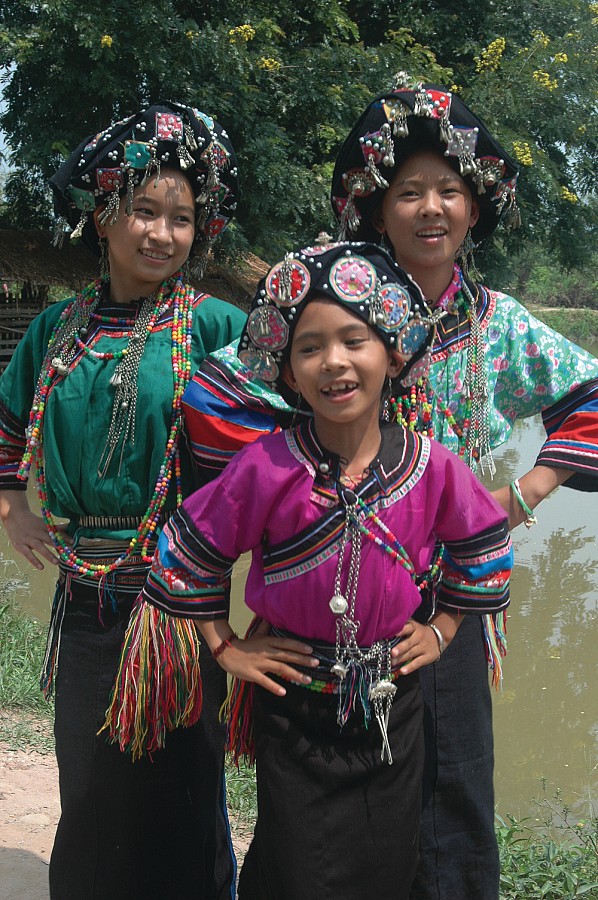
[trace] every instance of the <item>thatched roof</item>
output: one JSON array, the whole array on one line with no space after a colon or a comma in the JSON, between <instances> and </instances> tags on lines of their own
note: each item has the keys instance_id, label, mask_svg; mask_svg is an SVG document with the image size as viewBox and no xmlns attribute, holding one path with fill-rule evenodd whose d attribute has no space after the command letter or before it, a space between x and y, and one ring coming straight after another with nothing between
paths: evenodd
<instances>
[{"instance_id":1,"label":"thatched roof","mask_svg":"<svg viewBox=\"0 0 598 900\"><path fill-rule=\"evenodd\" d=\"M97 276L98 268L96 259L81 242L74 244L66 238L62 248L54 248L50 234L42 231L0 230L0 278L9 281L26 281L42 285L56 285L75 290L80 289L89 281ZM246 254L234 266L209 262L206 275L197 287L240 306L246 307L253 294L258 281L268 270L267 264L253 254Z\"/></svg>"}]
</instances>

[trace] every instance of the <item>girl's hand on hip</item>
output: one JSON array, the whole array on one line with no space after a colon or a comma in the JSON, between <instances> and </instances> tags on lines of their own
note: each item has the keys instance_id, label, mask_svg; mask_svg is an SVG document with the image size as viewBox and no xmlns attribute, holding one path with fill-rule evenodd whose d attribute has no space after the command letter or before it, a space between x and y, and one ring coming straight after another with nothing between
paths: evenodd
<instances>
[{"instance_id":1,"label":"girl's hand on hip","mask_svg":"<svg viewBox=\"0 0 598 900\"><path fill-rule=\"evenodd\" d=\"M37 570L43 570L44 566L42 559L54 565L58 564L58 555L49 535L43 519L35 514L30 510L26 496L24 492L10 491L4 491L0 501L0 516L12 546L19 553Z\"/></svg>"},{"instance_id":2,"label":"girl's hand on hip","mask_svg":"<svg viewBox=\"0 0 598 900\"><path fill-rule=\"evenodd\" d=\"M285 680L305 684L311 683L311 677L298 671L292 666L299 666L311 668L318 665L318 660L311 656L313 650L310 646L294 639L257 634L245 639L233 638L228 646L218 655L218 662L229 674L257 684L278 696L285 696L286 689L270 678L267 674L273 674Z\"/></svg>"},{"instance_id":3,"label":"girl's hand on hip","mask_svg":"<svg viewBox=\"0 0 598 900\"><path fill-rule=\"evenodd\" d=\"M393 668L399 668L401 674L407 675L428 664L436 662L440 658L441 652L438 638L434 629L427 624L421 624L410 618L399 634L401 642L391 650ZM443 637L443 653L454 638L462 619L461 615L444 610L439 610L434 616L432 623Z\"/></svg>"},{"instance_id":4,"label":"girl's hand on hip","mask_svg":"<svg viewBox=\"0 0 598 900\"><path fill-rule=\"evenodd\" d=\"M399 668L401 674L409 674L426 665L437 661L440 657L438 640L433 630L426 625L417 622L410 618L399 634L401 642L392 649L391 653L393 668Z\"/></svg>"}]
</instances>

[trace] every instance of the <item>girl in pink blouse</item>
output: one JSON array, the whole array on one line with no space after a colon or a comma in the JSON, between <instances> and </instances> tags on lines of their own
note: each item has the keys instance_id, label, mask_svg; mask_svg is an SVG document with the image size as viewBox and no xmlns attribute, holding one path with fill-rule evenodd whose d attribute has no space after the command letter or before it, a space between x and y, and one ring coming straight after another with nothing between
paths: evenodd
<instances>
[{"instance_id":1,"label":"girl in pink blouse","mask_svg":"<svg viewBox=\"0 0 598 900\"><path fill-rule=\"evenodd\" d=\"M114 737L135 750L159 747L164 729L199 716L200 696L194 629L182 623L195 622L213 656L228 673L252 685L249 692L232 691L229 736L233 751L256 757L258 785L258 821L239 881L239 898L266 900L317 898L407 898L416 869L423 750L418 668L437 660L456 632L462 613L495 612L507 607L512 554L505 513L459 459L427 438L382 421L386 400L399 378L405 385L425 368L435 325L419 289L382 248L366 243L346 243L302 249L280 261L260 284L239 347L239 356L251 371L271 384L304 416L290 429L261 438L237 454L220 477L188 499L163 530L152 569L132 623L110 720ZM252 554L245 601L258 617L251 635L242 641L228 623L228 594L233 561L249 550ZM436 610L427 625L412 620L423 590L435 594ZM181 634L185 642L181 662L173 661ZM435 550L439 540L446 546L440 561Z\"/></svg>"}]
</instances>

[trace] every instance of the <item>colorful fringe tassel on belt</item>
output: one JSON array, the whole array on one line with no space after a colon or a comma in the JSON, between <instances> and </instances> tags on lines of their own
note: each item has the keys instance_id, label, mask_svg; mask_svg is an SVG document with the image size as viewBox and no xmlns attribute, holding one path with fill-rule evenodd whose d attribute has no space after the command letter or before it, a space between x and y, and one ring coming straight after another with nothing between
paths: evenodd
<instances>
[{"instance_id":1,"label":"colorful fringe tassel on belt","mask_svg":"<svg viewBox=\"0 0 598 900\"><path fill-rule=\"evenodd\" d=\"M194 725L200 719L202 704L202 689L200 667L200 643L195 626L191 620L169 615L142 601L134 607L126 633L120 663L105 722L100 732L108 730L111 741L119 744L121 751L131 753L133 761L164 747L167 730Z\"/></svg>"}]
</instances>

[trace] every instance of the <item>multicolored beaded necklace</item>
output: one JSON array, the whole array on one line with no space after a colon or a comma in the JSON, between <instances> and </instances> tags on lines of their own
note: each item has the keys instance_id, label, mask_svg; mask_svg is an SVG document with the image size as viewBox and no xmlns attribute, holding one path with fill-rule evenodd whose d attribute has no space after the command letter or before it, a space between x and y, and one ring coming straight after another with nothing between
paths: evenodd
<instances>
[{"instance_id":1,"label":"multicolored beaded necklace","mask_svg":"<svg viewBox=\"0 0 598 900\"><path fill-rule=\"evenodd\" d=\"M465 306L469 327L466 371L464 381L464 413L461 426L457 421L454 414L435 392L427 378L419 379L410 389L409 394L398 398L391 398L391 407L398 422L412 431L417 430L431 438L435 437L432 422L434 408L444 417L458 441L457 455L473 469L479 461L482 469L487 466L492 476L495 470L490 447L488 420L487 378L484 356L484 340L477 312L476 299L463 276L460 268L455 265L451 283L436 305L451 313L456 313L460 306Z\"/></svg>"},{"instance_id":2,"label":"multicolored beaded necklace","mask_svg":"<svg viewBox=\"0 0 598 900\"><path fill-rule=\"evenodd\" d=\"M146 325L145 338L151 333L161 314L171 307L173 311L171 353L174 383L170 428L163 459L148 508L126 550L110 564L95 564L80 558L66 542L49 508L43 460L43 435L44 415L48 398L54 387L69 374L78 349L78 342L102 296L102 279L87 286L63 312L52 333L36 389L27 430L27 442L18 475L23 480L27 479L32 463L35 463L35 473L42 514L51 539L61 560L72 569L80 574L99 579L113 571L126 560L137 554L146 562L152 561L149 545L155 535L171 481L175 478L177 505L182 502L182 494L179 437L182 425L181 406L182 395L191 375L191 348L194 290L184 283L180 271L163 283L151 304L153 308ZM126 353L96 354L99 359L126 359ZM118 320L118 324L124 324L130 320ZM123 445L126 437L123 433Z\"/></svg>"}]
</instances>

